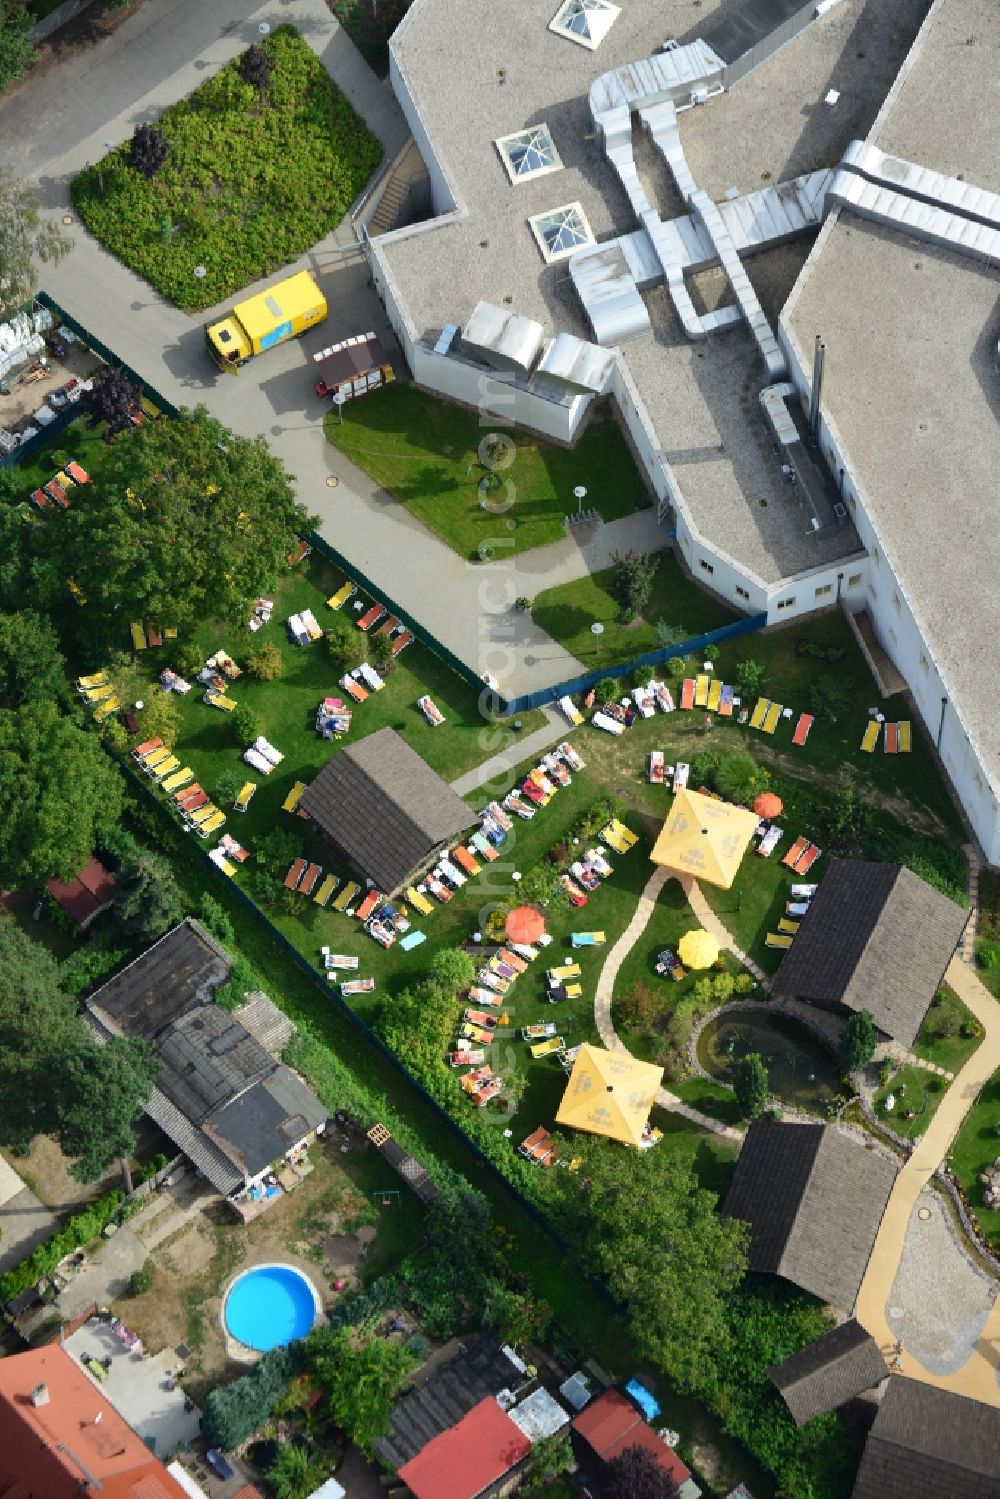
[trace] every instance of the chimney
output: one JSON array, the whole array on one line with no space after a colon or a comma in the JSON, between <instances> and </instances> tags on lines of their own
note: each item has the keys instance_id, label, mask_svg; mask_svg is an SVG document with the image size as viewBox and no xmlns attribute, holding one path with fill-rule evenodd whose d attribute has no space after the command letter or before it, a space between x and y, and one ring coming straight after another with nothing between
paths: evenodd
<instances>
[{"instance_id":1,"label":"chimney","mask_svg":"<svg viewBox=\"0 0 1000 1499\"><path fill-rule=\"evenodd\" d=\"M44 1383L40 1383L31 1390L31 1402L34 1407L39 1407L47 1405L50 1400L49 1392L47 1387Z\"/></svg>"},{"instance_id":2,"label":"chimney","mask_svg":"<svg viewBox=\"0 0 1000 1499\"><path fill-rule=\"evenodd\" d=\"M815 443L818 437L820 410L820 403L822 388L825 351L825 345L822 341L821 336L817 335L815 341L813 372L808 424L808 429L810 440Z\"/></svg>"}]
</instances>

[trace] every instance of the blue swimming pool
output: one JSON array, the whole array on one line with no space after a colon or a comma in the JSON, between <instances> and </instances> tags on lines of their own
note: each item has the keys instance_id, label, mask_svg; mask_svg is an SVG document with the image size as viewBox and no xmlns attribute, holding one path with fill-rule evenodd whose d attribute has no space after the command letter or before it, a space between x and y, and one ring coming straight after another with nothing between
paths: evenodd
<instances>
[{"instance_id":1,"label":"blue swimming pool","mask_svg":"<svg viewBox=\"0 0 1000 1499\"><path fill-rule=\"evenodd\" d=\"M310 1282L300 1273L289 1266L269 1265L248 1271L234 1282L226 1299L224 1313L225 1325L232 1337L249 1348L262 1352L284 1345L304 1336L311 1330L317 1314L316 1296Z\"/></svg>"}]
</instances>

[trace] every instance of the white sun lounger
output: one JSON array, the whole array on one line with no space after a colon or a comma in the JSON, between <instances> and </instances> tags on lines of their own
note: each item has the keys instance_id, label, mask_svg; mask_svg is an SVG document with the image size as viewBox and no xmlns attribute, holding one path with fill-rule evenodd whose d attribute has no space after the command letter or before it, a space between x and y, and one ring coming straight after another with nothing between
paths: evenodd
<instances>
[{"instance_id":1,"label":"white sun lounger","mask_svg":"<svg viewBox=\"0 0 1000 1499\"><path fill-rule=\"evenodd\" d=\"M592 725L610 733L615 736L621 736L624 731L624 724L599 711L594 714L592 721Z\"/></svg>"}]
</instances>

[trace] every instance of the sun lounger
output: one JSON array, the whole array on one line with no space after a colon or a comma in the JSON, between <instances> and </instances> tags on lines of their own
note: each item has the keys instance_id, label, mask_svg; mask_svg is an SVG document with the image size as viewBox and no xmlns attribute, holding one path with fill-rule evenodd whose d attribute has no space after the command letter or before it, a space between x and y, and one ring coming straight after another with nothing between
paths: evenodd
<instances>
[{"instance_id":1,"label":"sun lounger","mask_svg":"<svg viewBox=\"0 0 1000 1499\"><path fill-rule=\"evenodd\" d=\"M326 906L339 882L337 877L331 874L327 874L313 897L314 902L322 907Z\"/></svg>"},{"instance_id":2,"label":"sun lounger","mask_svg":"<svg viewBox=\"0 0 1000 1499\"><path fill-rule=\"evenodd\" d=\"M785 906L785 915L800 919L808 913L810 901L788 901Z\"/></svg>"},{"instance_id":3,"label":"sun lounger","mask_svg":"<svg viewBox=\"0 0 1000 1499\"><path fill-rule=\"evenodd\" d=\"M578 978L582 971L578 962L568 961L547 970L547 978L552 985L563 983L569 979Z\"/></svg>"},{"instance_id":4,"label":"sun lounger","mask_svg":"<svg viewBox=\"0 0 1000 1499\"><path fill-rule=\"evenodd\" d=\"M786 915L779 919L777 926L777 930L781 933L794 936L797 932L800 924L798 920L791 919Z\"/></svg>"},{"instance_id":5,"label":"sun lounger","mask_svg":"<svg viewBox=\"0 0 1000 1499\"><path fill-rule=\"evenodd\" d=\"M519 973L527 972L528 962L521 954L506 947L499 950L496 956L499 961Z\"/></svg>"},{"instance_id":6,"label":"sun lounger","mask_svg":"<svg viewBox=\"0 0 1000 1499\"><path fill-rule=\"evenodd\" d=\"M552 1165L557 1158L554 1141L548 1131L543 1127L537 1127L522 1143L518 1148L520 1154L531 1161L544 1166Z\"/></svg>"},{"instance_id":7,"label":"sun lounger","mask_svg":"<svg viewBox=\"0 0 1000 1499\"><path fill-rule=\"evenodd\" d=\"M359 921L364 922L371 916L378 905L383 899L382 895L377 889L371 888L356 909L355 915Z\"/></svg>"},{"instance_id":8,"label":"sun lounger","mask_svg":"<svg viewBox=\"0 0 1000 1499\"><path fill-rule=\"evenodd\" d=\"M184 767L173 772L160 782L162 790L172 793L192 780L194 772L188 767Z\"/></svg>"},{"instance_id":9,"label":"sun lounger","mask_svg":"<svg viewBox=\"0 0 1000 1499\"><path fill-rule=\"evenodd\" d=\"M783 857L781 862L788 867L794 868L802 855L810 845L810 841L806 837L800 836Z\"/></svg>"},{"instance_id":10,"label":"sun lounger","mask_svg":"<svg viewBox=\"0 0 1000 1499\"><path fill-rule=\"evenodd\" d=\"M175 755L171 755L165 760L159 763L152 773L152 779L158 782L162 782L164 778L171 775L180 765L180 761L179 757Z\"/></svg>"},{"instance_id":11,"label":"sun lounger","mask_svg":"<svg viewBox=\"0 0 1000 1499\"><path fill-rule=\"evenodd\" d=\"M641 716L647 718L655 716L655 699L651 691L646 687L637 686L632 691L632 698Z\"/></svg>"},{"instance_id":12,"label":"sun lounger","mask_svg":"<svg viewBox=\"0 0 1000 1499\"><path fill-rule=\"evenodd\" d=\"M132 750L132 758L138 761L142 761L164 747L162 738L157 737L144 742Z\"/></svg>"},{"instance_id":13,"label":"sun lounger","mask_svg":"<svg viewBox=\"0 0 1000 1499\"><path fill-rule=\"evenodd\" d=\"M497 851L482 833L476 832L470 839L470 845L481 858L488 862L495 862L498 857Z\"/></svg>"},{"instance_id":14,"label":"sun lounger","mask_svg":"<svg viewBox=\"0 0 1000 1499\"><path fill-rule=\"evenodd\" d=\"M401 622L394 615L389 614L386 618L377 628L374 633L378 635L388 635L398 628Z\"/></svg>"},{"instance_id":15,"label":"sun lounger","mask_svg":"<svg viewBox=\"0 0 1000 1499\"><path fill-rule=\"evenodd\" d=\"M550 1056L563 1050L565 1045L564 1037L555 1036L539 1042L531 1044L529 1050L533 1059L540 1059Z\"/></svg>"},{"instance_id":16,"label":"sun lounger","mask_svg":"<svg viewBox=\"0 0 1000 1499\"><path fill-rule=\"evenodd\" d=\"M754 729L762 729L768 711L771 706L769 700L763 698L759 698L754 708L749 721L749 726Z\"/></svg>"},{"instance_id":17,"label":"sun lounger","mask_svg":"<svg viewBox=\"0 0 1000 1499\"><path fill-rule=\"evenodd\" d=\"M198 783L183 792L175 795L178 809L185 818L192 812L198 808L207 805L210 800L209 796Z\"/></svg>"},{"instance_id":18,"label":"sun lounger","mask_svg":"<svg viewBox=\"0 0 1000 1499\"><path fill-rule=\"evenodd\" d=\"M801 900L810 900L816 892L818 888L818 884L809 884L793 883L790 888L790 892L793 898Z\"/></svg>"},{"instance_id":19,"label":"sun lounger","mask_svg":"<svg viewBox=\"0 0 1000 1499\"><path fill-rule=\"evenodd\" d=\"M324 633L310 608L300 611L299 617L306 632L308 639L313 642L322 639Z\"/></svg>"},{"instance_id":20,"label":"sun lounger","mask_svg":"<svg viewBox=\"0 0 1000 1499\"><path fill-rule=\"evenodd\" d=\"M767 830L756 852L761 856L767 858L773 852L783 835L783 830L777 826L772 824Z\"/></svg>"},{"instance_id":21,"label":"sun lounger","mask_svg":"<svg viewBox=\"0 0 1000 1499\"><path fill-rule=\"evenodd\" d=\"M361 677L372 692L376 692L384 688L385 684L384 680L379 675L368 663L362 663L357 669Z\"/></svg>"},{"instance_id":22,"label":"sun lounger","mask_svg":"<svg viewBox=\"0 0 1000 1499\"><path fill-rule=\"evenodd\" d=\"M869 753L873 752L877 743L881 726L877 719L871 719L866 728L860 747L863 752Z\"/></svg>"},{"instance_id":23,"label":"sun lounger","mask_svg":"<svg viewBox=\"0 0 1000 1499\"><path fill-rule=\"evenodd\" d=\"M665 761L663 751L649 751L648 760L648 778L651 784L663 785L665 781Z\"/></svg>"},{"instance_id":24,"label":"sun lounger","mask_svg":"<svg viewBox=\"0 0 1000 1499\"><path fill-rule=\"evenodd\" d=\"M354 591L354 585L347 581L343 586L327 599L327 606L334 610L339 610L350 598Z\"/></svg>"},{"instance_id":25,"label":"sun lounger","mask_svg":"<svg viewBox=\"0 0 1000 1499\"><path fill-rule=\"evenodd\" d=\"M710 679L708 674L699 674L695 680L695 707L707 707Z\"/></svg>"},{"instance_id":26,"label":"sun lounger","mask_svg":"<svg viewBox=\"0 0 1000 1499\"><path fill-rule=\"evenodd\" d=\"M172 750L160 741L159 747L151 751L143 757L141 763L144 770L150 773L165 760L172 755Z\"/></svg>"},{"instance_id":27,"label":"sun lounger","mask_svg":"<svg viewBox=\"0 0 1000 1499\"><path fill-rule=\"evenodd\" d=\"M531 1042L550 1038L557 1034L558 1027L556 1021L550 1021L531 1024L521 1028L521 1036L523 1040Z\"/></svg>"},{"instance_id":28,"label":"sun lounger","mask_svg":"<svg viewBox=\"0 0 1000 1499\"><path fill-rule=\"evenodd\" d=\"M571 725L575 727L581 725L584 721L583 716L573 702L569 695L565 695L558 700L558 706L565 716Z\"/></svg>"},{"instance_id":29,"label":"sun lounger","mask_svg":"<svg viewBox=\"0 0 1000 1499\"><path fill-rule=\"evenodd\" d=\"M451 900L454 892L440 879L436 875L432 874L425 878L426 888L442 903L446 903Z\"/></svg>"},{"instance_id":30,"label":"sun lounger","mask_svg":"<svg viewBox=\"0 0 1000 1499\"><path fill-rule=\"evenodd\" d=\"M815 844L810 844L803 855L799 858L794 867L797 873L803 874L807 874L821 854L821 850Z\"/></svg>"},{"instance_id":31,"label":"sun lounger","mask_svg":"<svg viewBox=\"0 0 1000 1499\"><path fill-rule=\"evenodd\" d=\"M292 890L297 888L304 872L307 867L307 859L298 856L293 862L283 882L285 888Z\"/></svg>"},{"instance_id":32,"label":"sun lounger","mask_svg":"<svg viewBox=\"0 0 1000 1499\"><path fill-rule=\"evenodd\" d=\"M39 509L43 511L52 509L52 503L48 495L41 488L37 488L32 491L32 499Z\"/></svg>"},{"instance_id":33,"label":"sun lounger","mask_svg":"<svg viewBox=\"0 0 1000 1499\"><path fill-rule=\"evenodd\" d=\"M94 716L94 722L98 724L102 723L110 716L121 708L122 704L117 696L112 696L103 702Z\"/></svg>"},{"instance_id":34,"label":"sun lounger","mask_svg":"<svg viewBox=\"0 0 1000 1499\"><path fill-rule=\"evenodd\" d=\"M485 1049L474 1049L466 1043L459 1043L456 1049L448 1053L448 1064L453 1068L465 1066L478 1066L485 1062L486 1053Z\"/></svg>"},{"instance_id":35,"label":"sun lounger","mask_svg":"<svg viewBox=\"0 0 1000 1499\"><path fill-rule=\"evenodd\" d=\"M234 810L241 813L246 811L256 789L256 783L247 781L243 785L234 802Z\"/></svg>"},{"instance_id":36,"label":"sun lounger","mask_svg":"<svg viewBox=\"0 0 1000 1499\"><path fill-rule=\"evenodd\" d=\"M305 896L311 896L322 872L321 866L315 863L311 863L303 875L298 888L300 893Z\"/></svg>"},{"instance_id":37,"label":"sun lounger","mask_svg":"<svg viewBox=\"0 0 1000 1499\"><path fill-rule=\"evenodd\" d=\"M306 783L300 781L296 781L282 804L282 810L289 813L293 812L297 809L300 798L306 787Z\"/></svg>"},{"instance_id":38,"label":"sun lounger","mask_svg":"<svg viewBox=\"0 0 1000 1499\"><path fill-rule=\"evenodd\" d=\"M459 1038L483 1045L491 1045L495 1039L492 1030L465 1021L459 1029Z\"/></svg>"},{"instance_id":39,"label":"sun lounger","mask_svg":"<svg viewBox=\"0 0 1000 1499\"><path fill-rule=\"evenodd\" d=\"M362 703L367 700L368 690L349 672L340 679L340 684L347 693L358 703Z\"/></svg>"},{"instance_id":40,"label":"sun lounger","mask_svg":"<svg viewBox=\"0 0 1000 1499\"><path fill-rule=\"evenodd\" d=\"M792 936L784 933L776 933L768 932L765 939L765 944L768 948L781 949L789 949L793 940Z\"/></svg>"},{"instance_id":41,"label":"sun lounger","mask_svg":"<svg viewBox=\"0 0 1000 1499\"><path fill-rule=\"evenodd\" d=\"M561 757L571 771L578 772L585 768L585 763L579 754L570 742L566 740L561 742L557 747L556 751Z\"/></svg>"},{"instance_id":42,"label":"sun lounger","mask_svg":"<svg viewBox=\"0 0 1000 1499\"><path fill-rule=\"evenodd\" d=\"M629 846L609 826L602 830L599 836L612 850L619 854L627 854Z\"/></svg>"},{"instance_id":43,"label":"sun lounger","mask_svg":"<svg viewBox=\"0 0 1000 1499\"><path fill-rule=\"evenodd\" d=\"M357 627L363 632L368 632L375 624L386 612L380 604L374 604L357 620Z\"/></svg>"},{"instance_id":44,"label":"sun lounger","mask_svg":"<svg viewBox=\"0 0 1000 1499\"><path fill-rule=\"evenodd\" d=\"M467 873L472 876L479 875L481 867L466 847L459 845L454 848L452 856L457 864Z\"/></svg>"},{"instance_id":45,"label":"sun lounger","mask_svg":"<svg viewBox=\"0 0 1000 1499\"><path fill-rule=\"evenodd\" d=\"M400 946L402 950L409 951L426 941L426 934L422 931L412 931L400 939Z\"/></svg>"},{"instance_id":46,"label":"sun lounger","mask_svg":"<svg viewBox=\"0 0 1000 1499\"><path fill-rule=\"evenodd\" d=\"M76 684L77 690L82 693L107 684L109 679L106 672L102 671L92 675L79 677Z\"/></svg>"},{"instance_id":47,"label":"sun lounger","mask_svg":"<svg viewBox=\"0 0 1000 1499\"><path fill-rule=\"evenodd\" d=\"M232 713L237 706L236 701L221 693L208 689L202 697L206 704L217 708L226 713Z\"/></svg>"},{"instance_id":48,"label":"sun lounger","mask_svg":"<svg viewBox=\"0 0 1000 1499\"><path fill-rule=\"evenodd\" d=\"M65 470L60 470L55 477L55 482L62 486L64 490L68 490L75 486L75 481L69 476Z\"/></svg>"},{"instance_id":49,"label":"sun lounger","mask_svg":"<svg viewBox=\"0 0 1000 1499\"><path fill-rule=\"evenodd\" d=\"M417 700L417 704L430 726L438 726L445 721L445 716L427 694Z\"/></svg>"},{"instance_id":50,"label":"sun lounger","mask_svg":"<svg viewBox=\"0 0 1000 1499\"><path fill-rule=\"evenodd\" d=\"M98 704L114 694L114 687L106 681L104 684L81 690L80 694L88 704Z\"/></svg>"},{"instance_id":51,"label":"sun lounger","mask_svg":"<svg viewBox=\"0 0 1000 1499\"><path fill-rule=\"evenodd\" d=\"M675 792L686 788L690 774L690 764L687 762L679 762L675 765L672 785Z\"/></svg>"},{"instance_id":52,"label":"sun lounger","mask_svg":"<svg viewBox=\"0 0 1000 1499\"><path fill-rule=\"evenodd\" d=\"M146 639L145 632L140 621L133 621L130 626L132 642L134 650L141 651L146 649Z\"/></svg>"},{"instance_id":53,"label":"sun lounger","mask_svg":"<svg viewBox=\"0 0 1000 1499\"><path fill-rule=\"evenodd\" d=\"M694 679L687 678L683 680L681 688L680 707L682 710L689 711L693 709L695 705L696 689L696 684Z\"/></svg>"},{"instance_id":54,"label":"sun lounger","mask_svg":"<svg viewBox=\"0 0 1000 1499\"><path fill-rule=\"evenodd\" d=\"M55 480L50 480L44 487L46 493L63 509L68 508L70 501L64 488Z\"/></svg>"},{"instance_id":55,"label":"sun lounger","mask_svg":"<svg viewBox=\"0 0 1000 1499\"><path fill-rule=\"evenodd\" d=\"M299 646L306 646L309 642L309 636L300 614L294 614L287 619L287 624L293 643Z\"/></svg>"},{"instance_id":56,"label":"sun lounger","mask_svg":"<svg viewBox=\"0 0 1000 1499\"><path fill-rule=\"evenodd\" d=\"M244 750L243 761L264 775L270 775L274 768L272 764L252 746Z\"/></svg>"},{"instance_id":57,"label":"sun lounger","mask_svg":"<svg viewBox=\"0 0 1000 1499\"><path fill-rule=\"evenodd\" d=\"M575 948L590 947L603 945L606 941L606 933L602 931L591 931L587 932L575 932L571 934L571 946Z\"/></svg>"},{"instance_id":58,"label":"sun lounger","mask_svg":"<svg viewBox=\"0 0 1000 1499\"><path fill-rule=\"evenodd\" d=\"M894 722L885 722L884 747L884 752L888 754L896 754L898 746L898 725Z\"/></svg>"},{"instance_id":59,"label":"sun lounger","mask_svg":"<svg viewBox=\"0 0 1000 1499\"><path fill-rule=\"evenodd\" d=\"M360 978L341 983L340 988L342 996L369 993L374 992L376 980L372 977L367 978Z\"/></svg>"},{"instance_id":60,"label":"sun lounger","mask_svg":"<svg viewBox=\"0 0 1000 1499\"><path fill-rule=\"evenodd\" d=\"M90 482L88 473L74 460L71 460L66 466L67 472L74 483L84 485Z\"/></svg>"},{"instance_id":61,"label":"sun lounger","mask_svg":"<svg viewBox=\"0 0 1000 1499\"><path fill-rule=\"evenodd\" d=\"M462 888L466 882L466 877L448 858L440 860L434 873L442 875L456 890Z\"/></svg>"},{"instance_id":62,"label":"sun lounger","mask_svg":"<svg viewBox=\"0 0 1000 1499\"><path fill-rule=\"evenodd\" d=\"M147 631L148 645L152 648L159 648L162 644L162 637L157 622L150 619L147 623Z\"/></svg>"},{"instance_id":63,"label":"sun lounger","mask_svg":"<svg viewBox=\"0 0 1000 1499\"><path fill-rule=\"evenodd\" d=\"M780 720L783 709L780 703L771 702L769 706L762 725L763 732L773 735Z\"/></svg>"},{"instance_id":64,"label":"sun lounger","mask_svg":"<svg viewBox=\"0 0 1000 1499\"><path fill-rule=\"evenodd\" d=\"M214 817L217 809L208 797L194 809L185 809L185 816L187 821L196 828L201 827L209 818Z\"/></svg>"},{"instance_id":65,"label":"sun lounger","mask_svg":"<svg viewBox=\"0 0 1000 1499\"><path fill-rule=\"evenodd\" d=\"M284 758L283 753L279 751L263 736L259 736L254 742L253 748L259 753L274 767L281 763Z\"/></svg>"},{"instance_id":66,"label":"sun lounger","mask_svg":"<svg viewBox=\"0 0 1000 1499\"><path fill-rule=\"evenodd\" d=\"M500 1017L469 1007L464 1010L464 1021L491 1032L500 1024ZM505 1019L509 1018L503 1011Z\"/></svg>"},{"instance_id":67,"label":"sun lounger","mask_svg":"<svg viewBox=\"0 0 1000 1499\"><path fill-rule=\"evenodd\" d=\"M350 880L343 888L332 903L332 908L340 912L346 912L352 901L359 892L361 886Z\"/></svg>"},{"instance_id":68,"label":"sun lounger","mask_svg":"<svg viewBox=\"0 0 1000 1499\"><path fill-rule=\"evenodd\" d=\"M235 838L228 834L224 834L221 840L220 845L226 853L239 863L245 862L249 855L247 850L241 846Z\"/></svg>"},{"instance_id":69,"label":"sun lounger","mask_svg":"<svg viewBox=\"0 0 1000 1499\"><path fill-rule=\"evenodd\" d=\"M723 684L720 695L719 710L720 716L732 716L734 705L734 687L730 684Z\"/></svg>"},{"instance_id":70,"label":"sun lounger","mask_svg":"<svg viewBox=\"0 0 1000 1499\"><path fill-rule=\"evenodd\" d=\"M204 793L200 783L194 781L194 783L173 793L173 799L180 809L183 810L187 803L195 797Z\"/></svg>"},{"instance_id":71,"label":"sun lounger","mask_svg":"<svg viewBox=\"0 0 1000 1499\"><path fill-rule=\"evenodd\" d=\"M610 824L621 839L625 842L626 846L630 848L638 842L638 836L617 818L612 818Z\"/></svg>"},{"instance_id":72,"label":"sun lounger","mask_svg":"<svg viewBox=\"0 0 1000 1499\"><path fill-rule=\"evenodd\" d=\"M805 745L811 728L813 723L813 716L806 713L802 713L799 718L792 739L792 745L801 747Z\"/></svg>"},{"instance_id":73,"label":"sun lounger","mask_svg":"<svg viewBox=\"0 0 1000 1499\"><path fill-rule=\"evenodd\" d=\"M721 697L723 688L723 684L719 678L713 678L709 685L707 697L706 706L709 711L718 712L721 705Z\"/></svg>"},{"instance_id":74,"label":"sun lounger","mask_svg":"<svg viewBox=\"0 0 1000 1499\"><path fill-rule=\"evenodd\" d=\"M426 915L432 914L434 909L433 905L417 887L409 887L406 892L406 901L421 914Z\"/></svg>"},{"instance_id":75,"label":"sun lounger","mask_svg":"<svg viewBox=\"0 0 1000 1499\"><path fill-rule=\"evenodd\" d=\"M391 649L391 656L395 657L412 642L414 637L410 631L404 628L395 638L392 642Z\"/></svg>"},{"instance_id":76,"label":"sun lounger","mask_svg":"<svg viewBox=\"0 0 1000 1499\"><path fill-rule=\"evenodd\" d=\"M900 753L907 753L911 752L912 741L911 732L911 724L908 720L898 722L898 749Z\"/></svg>"},{"instance_id":77,"label":"sun lounger","mask_svg":"<svg viewBox=\"0 0 1000 1499\"><path fill-rule=\"evenodd\" d=\"M650 684L659 708L663 713L670 713L675 711L675 705L669 689L663 681L657 681Z\"/></svg>"},{"instance_id":78,"label":"sun lounger","mask_svg":"<svg viewBox=\"0 0 1000 1499\"><path fill-rule=\"evenodd\" d=\"M601 729L617 737L622 735L624 731L624 724L599 710L593 714L591 721L593 726Z\"/></svg>"}]
</instances>

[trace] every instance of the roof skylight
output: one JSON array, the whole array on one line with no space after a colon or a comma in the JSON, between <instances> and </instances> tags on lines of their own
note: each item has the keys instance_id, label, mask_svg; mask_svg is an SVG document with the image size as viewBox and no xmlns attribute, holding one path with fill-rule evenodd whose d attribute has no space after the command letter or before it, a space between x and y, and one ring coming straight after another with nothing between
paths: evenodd
<instances>
[{"instance_id":1,"label":"roof skylight","mask_svg":"<svg viewBox=\"0 0 1000 1499\"><path fill-rule=\"evenodd\" d=\"M573 254L578 248L596 242L580 202L575 202L529 218L528 222L546 262L551 263L564 259Z\"/></svg>"},{"instance_id":2,"label":"roof skylight","mask_svg":"<svg viewBox=\"0 0 1000 1499\"><path fill-rule=\"evenodd\" d=\"M549 26L550 30L563 37L593 50L597 48L608 32L620 12L620 8L609 0L564 0Z\"/></svg>"},{"instance_id":3,"label":"roof skylight","mask_svg":"<svg viewBox=\"0 0 1000 1499\"><path fill-rule=\"evenodd\" d=\"M509 176L513 183L561 169L562 164L547 127L544 123L499 139L496 144Z\"/></svg>"}]
</instances>

